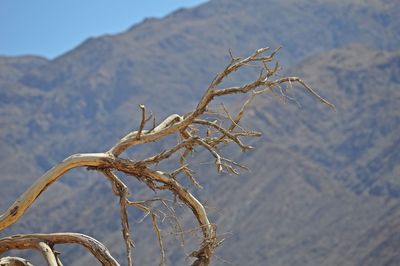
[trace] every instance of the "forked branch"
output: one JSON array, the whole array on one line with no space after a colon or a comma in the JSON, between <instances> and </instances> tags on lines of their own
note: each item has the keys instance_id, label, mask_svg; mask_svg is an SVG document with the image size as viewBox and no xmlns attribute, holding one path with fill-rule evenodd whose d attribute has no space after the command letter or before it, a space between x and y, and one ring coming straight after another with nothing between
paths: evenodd
<instances>
[{"instance_id":1,"label":"forked branch","mask_svg":"<svg viewBox=\"0 0 400 266\"><path fill-rule=\"evenodd\" d=\"M4 257L0 259L0 265L9 266L34 266L29 261L23 258L17 257L13 257L7 256L9 257Z\"/></svg>"},{"instance_id":2,"label":"forked branch","mask_svg":"<svg viewBox=\"0 0 400 266\"><path fill-rule=\"evenodd\" d=\"M262 48L245 58L236 58L230 53L231 61L221 73L217 74L210 84L194 109L184 115L174 114L169 116L156 126L154 121L151 129L146 129L146 124L152 119L152 115L147 116L145 106L140 104L141 120L138 130L130 132L104 153L93 153L72 155L48 171L27 190L23 195L19 197L7 211L0 216L0 231L8 227L18 220L46 188L71 169L78 167L87 167L101 172L111 181L114 193L120 198L120 216L126 248L128 265L132 265L132 251L134 247L131 237L128 218L128 206L136 207L150 215L161 251L161 260L159 264L163 265L165 260L164 247L156 213L142 202L136 202L129 200L129 189L116 174L119 172L132 176L145 184L153 191L168 190L182 203L186 205L192 212L203 235L201 245L190 254L196 258L192 265L204 266L209 265L216 248L220 243L217 237L216 226L210 222L206 211L202 203L183 185L179 179L180 174L186 175L196 187L201 187L199 183L194 176L188 156L194 149L201 148L210 153L215 159L215 165L219 173L224 169L231 173L238 174L238 169L246 169L244 166L220 155L220 146L234 144L244 152L253 148L244 142L245 137L259 137L261 133L244 128L240 123L253 99L263 93L272 92L285 84L297 83L322 103L334 108L333 104L327 101L305 83L299 77L284 77L274 78L279 70L279 64L272 61L279 48L267 55L269 48ZM6 238L0 240L0 252L12 248L35 247L42 247L42 251L47 249L46 242L51 250L52 245L62 243L75 243L83 245L90 250L103 265L119 265L101 243L86 236L70 233L61 234L14 236ZM173 134L177 137L177 143L162 151L155 151L154 155L138 160L129 160L120 157L126 150L140 144L161 140ZM210 111L210 103L217 98L234 94L245 94L249 95L242 105L238 113L234 115L223 105L222 113L214 113ZM261 69L260 74L252 82L239 86L223 87L224 80L240 69L257 66ZM180 166L171 172L159 168L158 163L171 160ZM54 252L44 253L49 264L59 263L59 259ZM275 67L268 67L271 63Z\"/></svg>"},{"instance_id":3,"label":"forked branch","mask_svg":"<svg viewBox=\"0 0 400 266\"><path fill-rule=\"evenodd\" d=\"M111 255L107 248L100 242L93 238L86 235L75 233L54 233L52 234L38 234L16 235L11 236L0 239L0 254L10 250L17 249L37 249L43 252L43 248L47 250L47 247L52 246L59 244L76 244L80 245L84 247L94 255L103 265L112 266L119 266L119 264ZM43 246L39 246L40 243L45 243ZM52 265L59 265L57 264L49 264Z\"/></svg>"}]
</instances>

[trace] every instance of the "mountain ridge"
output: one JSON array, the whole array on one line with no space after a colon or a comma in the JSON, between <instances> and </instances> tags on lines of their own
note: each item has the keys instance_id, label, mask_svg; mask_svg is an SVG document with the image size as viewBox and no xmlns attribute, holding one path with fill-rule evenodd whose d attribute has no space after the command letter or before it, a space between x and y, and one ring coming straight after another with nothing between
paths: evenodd
<instances>
[{"instance_id":1,"label":"mountain ridge","mask_svg":"<svg viewBox=\"0 0 400 266\"><path fill-rule=\"evenodd\" d=\"M272 47L285 46L278 57L284 67L282 73L298 75L338 107L333 113L296 87L284 89L298 101L284 104L279 92L257 100L249 111L246 123L266 133L252 153L242 154L229 150L225 151L253 170L240 177L219 176L211 169L198 169L199 178L205 189L195 193L212 207L210 213L226 242L218 249L218 255L241 265L379 265L389 264L398 259L397 248L400 211L398 207L399 190L400 140L396 134L399 130L399 57L400 22L396 15L400 8L395 1L297 2L292 1L268 2L259 0L243 1L214 0L195 8L179 10L161 19L150 19L119 34L89 39L75 49L51 61L33 59L34 65L18 71L8 64L0 78L0 166L3 171L0 181L1 209L7 208L11 201L45 171L72 153L107 150L120 136L138 126L137 104L145 104L156 116L157 121L172 112L184 113L191 109L215 74L229 62L229 47L236 56L243 56L267 44ZM117 204L107 183L96 175L79 170L68 174L43 194L22 220L1 234L76 230L87 233L108 244L113 254L122 261L124 257L119 226ZM136 258L138 264L152 265L157 263L157 247L148 221L141 225L136 225L134 234L138 242L136 254L150 254ZM168 245L167 260L172 265L185 265L185 255L176 244L176 239L165 231ZM89 265L96 264L78 249L62 249L66 264L81 265L79 257ZM240 84L255 75L253 71L234 77L228 84ZM136 194L147 195L136 182L132 184ZM182 214L183 224L189 224L190 216ZM199 152L200 162L209 160L204 153ZM214 265L221 264L216 258Z\"/></svg>"}]
</instances>

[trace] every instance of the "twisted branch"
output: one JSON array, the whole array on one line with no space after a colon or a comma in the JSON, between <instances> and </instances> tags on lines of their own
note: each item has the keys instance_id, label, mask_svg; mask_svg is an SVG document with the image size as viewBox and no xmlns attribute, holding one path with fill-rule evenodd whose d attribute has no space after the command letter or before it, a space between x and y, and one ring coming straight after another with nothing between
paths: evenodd
<instances>
[{"instance_id":1,"label":"twisted branch","mask_svg":"<svg viewBox=\"0 0 400 266\"><path fill-rule=\"evenodd\" d=\"M0 258L0 265L15 266L34 266L30 262L25 259L18 257L8 257L10 256L6 257Z\"/></svg>"},{"instance_id":2,"label":"twisted branch","mask_svg":"<svg viewBox=\"0 0 400 266\"><path fill-rule=\"evenodd\" d=\"M160 246L161 254L160 266L164 264L165 256L161 233L157 221L157 215L141 202L134 202L129 200L129 189L114 172L121 172L134 177L143 182L153 191L168 190L190 209L198 223L203 235L202 243L199 248L190 254L196 258L192 265L209 265L214 253L215 249L221 242L217 239L216 226L210 223L204 206L177 179L177 174L184 173L196 187L202 187L193 175L187 157L194 148L203 146L215 159L215 165L219 173L224 169L235 174L239 173L235 167L247 169L239 164L227 158L223 158L219 153L219 146L227 144L236 144L243 152L253 148L243 142L242 137L257 137L262 134L246 129L239 124L254 98L260 94L272 91L284 84L298 83L316 99L332 108L335 106L327 101L305 83L299 77L287 77L272 79L280 69L277 61L272 69L267 65L273 61L279 48L268 54L269 48L262 48L245 58L234 58L230 51L231 61L223 71L215 76L196 106L193 110L183 115L173 114L169 116L156 126L154 119L152 129L145 129L147 123L153 116L146 117L146 110L144 105L140 105L141 115L141 121L138 130L130 132L104 153L92 153L72 155L48 171L19 197L6 212L0 215L0 231L18 221L25 212L45 189L70 170L77 167L87 167L91 169L100 171L111 181L114 193L120 198L120 215L123 237L125 241L128 265L132 265L132 250L134 246L130 234L127 206L132 206L140 209L147 214L151 214L152 223ZM0 252L9 248L33 247L33 243L38 243L42 250L47 250L47 242L51 251L45 254L49 265L61 265L59 259L49 246L60 243L77 243L85 246L105 265L118 265L101 243L86 236L72 233L63 234L50 234L21 235L0 239ZM171 147L152 156L136 161L120 158L121 154L134 146L162 139L173 134L178 135L178 142ZM236 115L232 116L226 107L222 105L225 114L213 119L207 117L210 103L216 98L234 94L250 94L249 98L244 102ZM234 72L249 66L257 66L262 70L255 80L241 86L223 87L223 81ZM164 170L155 168L159 162L171 159L180 151L179 161L180 167L169 174Z\"/></svg>"},{"instance_id":3,"label":"twisted branch","mask_svg":"<svg viewBox=\"0 0 400 266\"><path fill-rule=\"evenodd\" d=\"M113 258L106 247L100 242L93 238L86 235L75 233L55 233L51 234L38 234L16 235L11 236L0 239L0 254L10 250L17 249L38 249L38 243L49 243L49 245L64 244L78 244L83 246L95 256L103 265L110 266L119 266L118 262Z\"/></svg>"}]
</instances>

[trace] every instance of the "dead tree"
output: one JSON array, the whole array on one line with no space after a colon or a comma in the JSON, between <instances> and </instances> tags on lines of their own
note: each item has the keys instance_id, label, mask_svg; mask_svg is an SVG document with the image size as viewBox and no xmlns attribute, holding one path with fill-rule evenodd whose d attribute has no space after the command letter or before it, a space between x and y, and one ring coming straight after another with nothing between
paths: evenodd
<instances>
[{"instance_id":1,"label":"dead tree","mask_svg":"<svg viewBox=\"0 0 400 266\"><path fill-rule=\"evenodd\" d=\"M334 108L332 104L321 97L298 77L282 77L277 75L280 68L274 57L279 48L268 54L269 48L261 48L247 58L236 58L230 53L231 61L222 72L217 74L206 90L193 110L183 115L173 114L157 125L153 121L153 125L146 129L153 116L148 114L144 105L140 105L141 121L138 130L130 132L107 151L100 153L75 154L67 158L49 170L19 197L0 217L0 230L7 228L20 219L25 212L44 190L73 168L84 167L101 172L111 183L114 194L119 197L120 207L120 217L128 264L132 266L132 243L128 217L128 207L131 206L139 209L148 214L151 219L160 248L160 265L164 265L165 258L162 237L159 227L159 214L151 206L151 202L158 201L167 206L171 203L162 198L156 198L149 201L131 201L128 186L119 178L118 173L123 173L133 177L147 185L153 192L169 191L182 203L190 209L196 219L202 234L201 245L190 255L196 259L192 265L209 265L215 250L221 242L216 231L216 225L211 222L203 205L179 180L178 175L186 176L196 187L201 187L191 170L191 166L187 159L188 155L196 148L204 149L214 157L217 172L225 171L238 175L238 169L245 168L231 159L220 156L219 147L223 145L237 145L243 152L253 148L242 141L246 137L258 137L262 133L249 130L241 126L240 122L253 99L259 95L268 92L277 93L283 97L290 99L282 88L297 83L322 103ZM54 245L67 243L82 245L95 256L102 265L119 265L102 243L88 236L75 233L55 233L47 234L14 235L0 239L0 254L11 249L36 249L41 252L49 265L62 265L59 254L54 250ZM177 143L166 149L140 160L134 160L120 157L126 150L135 146L163 139L171 135L177 135ZM223 87L223 81L239 69L258 66L262 71L252 82L239 86ZM211 109L210 104L215 99L234 94L242 94L248 96L235 116L223 105L220 111L216 112ZM159 163L168 159L177 161L177 166L174 171L168 172L158 168ZM14 257L7 257L0 260L7 265L31 265L27 260Z\"/></svg>"}]
</instances>

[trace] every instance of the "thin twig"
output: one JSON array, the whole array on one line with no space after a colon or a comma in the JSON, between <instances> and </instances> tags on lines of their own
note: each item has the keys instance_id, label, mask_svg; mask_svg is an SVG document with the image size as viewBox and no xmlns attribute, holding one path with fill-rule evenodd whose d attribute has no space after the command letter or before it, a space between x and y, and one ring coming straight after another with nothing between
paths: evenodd
<instances>
[{"instance_id":1,"label":"thin twig","mask_svg":"<svg viewBox=\"0 0 400 266\"><path fill-rule=\"evenodd\" d=\"M132 248L135 246L130 236L130 228L129 224L127 207L128 201L128 190L126 185L109 169L105 169L103 172L107 178L111 181L117 190L120 198L120 217L122 228L122 232L125 243L127 256L128 265L131 266L132 264Z\"/></svg>"}]
</instances>

